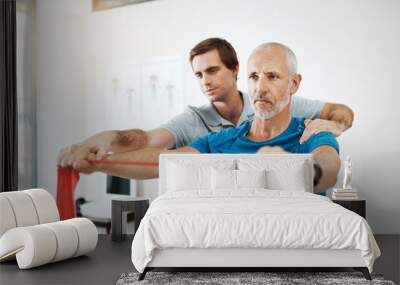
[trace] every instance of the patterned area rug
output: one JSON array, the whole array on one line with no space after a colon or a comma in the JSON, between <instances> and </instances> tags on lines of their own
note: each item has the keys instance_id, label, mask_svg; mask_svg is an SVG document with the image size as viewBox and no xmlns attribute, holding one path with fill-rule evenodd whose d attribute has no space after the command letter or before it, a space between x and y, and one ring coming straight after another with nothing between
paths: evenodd
<instances>
[{"instance_id":1,"label":"patterned area rug","mask_svg":"<svg viewBox=\"0 0 400 285\"><path fill-rule=\"evenodd\" d=\"M164 284L180 285L189 284L211 284L215 285L220 284L226 285L239 284L241 285L246 284L290 285L295 284L329 284L327 285L366 284L395 285L393 281L384 280L382 276L372 274L373 281L367 281L360 272L272 272L148 272L144 280L138 281L139 273L134 273L122 274L116 284L118 285L151 284L163 285Z\"/></svg>"}]
</instances>

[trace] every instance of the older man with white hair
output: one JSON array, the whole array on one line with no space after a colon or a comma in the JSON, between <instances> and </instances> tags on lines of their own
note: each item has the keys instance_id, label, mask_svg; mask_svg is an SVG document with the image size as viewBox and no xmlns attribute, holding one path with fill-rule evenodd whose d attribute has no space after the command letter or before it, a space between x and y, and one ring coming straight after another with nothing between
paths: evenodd
<instances>
[{"instance_id":1,"label":"older man with white hair","mask_svg":"<svg viewBox=\"0 0 400 285\"><path fill-rule=\"evenodd\" d=\"M255 116L254 120L245 122L237 128L226 130L200 138L192 143L191 147L202 153L244 153L267 152L312 153L322 172L322 176L315 189L316 193L322 191L336 183L336 179L340 166L340 160L338 155L339 149L338 143L331 132L321 132L312 136L309 140L301 144L298 139L303 133L305 127L304 119L291 117L291 97L297 92L302 78L297 72L297 62L295 54L285 45L277 43L265 43L256 48L250 56L247 67L248 83L250 101L254 110Z\"/></svg>"},{"instance_id":2,"label":"older man with white hair","mask_svg":"<svg viewBox=\"0 0 400 285\"><path fill-rule=\"evenodd\" d=\"M253 120L244 122L236 128L225 129L217 133L211 133L196 140L189 146L167 151L155 148L148 148L128 153L110 155L107 159L131 159L137 161L158 162L159 154L168 152L195 153L245 153L268 152L308 153L313 153L322 175L315 188L315 192L321 192L335 184L340 165L340 160L338 155L339 147L334 135L329 132L320 132L310 137L307 141L300 143L299 139L305 130L305 119L291 116L291 97L297 92L302 78L297 71L297 62L295 54L285 45L277 43L266 43L257 47L249 57L247 70L250 101L254 110L255 116ZM113 175L128 177L138 179L158 177L158 167L145 167L138 165L129 165L111 166L107 164L91 164L90 169L80 170L84 172L100 171Z\"/></svg>"}]
</instances>

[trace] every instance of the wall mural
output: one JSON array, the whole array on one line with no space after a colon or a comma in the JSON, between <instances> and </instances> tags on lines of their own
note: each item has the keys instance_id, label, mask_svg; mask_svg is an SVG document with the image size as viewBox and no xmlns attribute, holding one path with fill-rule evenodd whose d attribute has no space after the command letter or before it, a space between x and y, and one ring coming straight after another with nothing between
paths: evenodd
<instances>
[{"instance_id":1,"label":"wall mural","mask_svg":"<svg viewBox=\"0 0 400 285\"><path fill-rule=\"evenodd\" d=\"M166 122L175 115L180 113L184 110L186 103L183 96L183 67L186 61L183 57L160 57L136 63L120 63L110 67L108 72L98 78L90 78L104 83L99 91L95 90L90 90L85 102L85 128L88 136L104 130L110 130L140 128L146 130L155 128ZM80 185L86 189L97 189L85 193L89 200L100 200L101 206L96 205L96 210L106 206L109 211L109 199L106 194L106 176L100 173L83 177L82 175ZM136 196L138 186L137 181L131 180L130 195Z\"/></svg>"},{"instance_id":2,"label":"wall mural","mask_svg":"<svg viewBox=\"0 0 400 285\"><path fill-rule=\"evenodd\" d=\"M135 126L145 129L154 128L167 121L174 115L180 113L184 109L182 66L184 60L175 57L169 58L158 58L138 64L120 66L109 75L107 79L109 92L107 92L105 100L111 111L106 113L107 125L114 128L131 128Z\"/></svg>"}]
</instances>

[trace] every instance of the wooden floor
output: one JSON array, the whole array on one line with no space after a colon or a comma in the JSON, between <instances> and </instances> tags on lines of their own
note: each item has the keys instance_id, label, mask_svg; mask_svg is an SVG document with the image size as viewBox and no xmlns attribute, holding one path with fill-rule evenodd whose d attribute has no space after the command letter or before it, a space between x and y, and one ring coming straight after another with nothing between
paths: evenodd
<instances>
[{"instance_id":1,"label":"wooden floor","mask_svg":"<svg viewBox=\"0 0 400 285\"><path fill-rule=\"evenodd\" d=\"M17 266L16 262L11 262L0 264L0 285L17 284L115 284L119 277L122 273L135 271L131 261L130 254L132 235L126 241L119 243L115 243L111 241L110 236L104 235L99 235L99 243L95 251L88 255L28 270L19 270ZM393 281L399 284L400 274L400 235L375 235L376 239L382 252L382 256L376 261L374 268L374 272L384 274L385 278Z\"/></svg>"}]
</instances>

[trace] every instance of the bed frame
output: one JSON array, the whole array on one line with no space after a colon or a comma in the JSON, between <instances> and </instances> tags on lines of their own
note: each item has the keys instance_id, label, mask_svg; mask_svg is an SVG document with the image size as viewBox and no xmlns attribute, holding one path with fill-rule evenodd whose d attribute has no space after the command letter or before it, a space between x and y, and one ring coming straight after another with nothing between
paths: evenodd
<instances>
[{"instance_id":1,"label":"bed frame","mask_svg":"<svg viewBox=\"0 0 400 285\"><path fill-rule=\"evenodd\" d=\"M139 280L143 280L147 272L159 268L196 269L196 271L200 269L208 271L215 271L212 269L225 269L222 271L236 271L240 272L247 271L268 271L272 269L280 269L284 268L285 272L291 269L300 268L303 270L307 268L313 269L317 268L322 271L322 269L344 268L353 268L354 270L361 271L367 280L372 279L359 250L331 250L309 249L239 249L235 248L219 249L194 249L170 248L172 249L156 250L154 253L153 259L139 276Z\"/></svg>"},{"instance_id":2,"label":"bed frame","mask_svg":"<svg viewBox=\"0 0 400 285\"><path fill-rule=\"evenodd\" d=\"M173 268L184 271L190 270L197 271L200 269L207 271L217 271L222 268L226 271L235 271L239 272L248 271L261 271L284 268L286 272L292 269L314 269L353 268L354 270L361 271L367 280L371 280L371 276L359 250L340 250L318 249L278 249L228 248L211 248L207 249L189 248L170 248L168 249L157 249L154 253L153 259L139 276L139 280L143 280L147 272L156 269L169 269ZM256 154L239 154L235 155L225 154L208 154L204 155L184 154L164 154L160 156L160 165L159 194L165 193L165 189L167 172L167 166L169 161L187 159L192 161L208 159L215 160L222 159L255 158ZM312 159L312 154L269 154L267 159L297 159L304 160L309 166L308 179L309 183L307 191L313 192L312 180L313 176Z\"/></svg>"}]
</instances>

